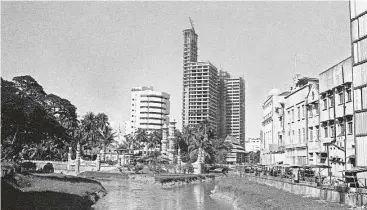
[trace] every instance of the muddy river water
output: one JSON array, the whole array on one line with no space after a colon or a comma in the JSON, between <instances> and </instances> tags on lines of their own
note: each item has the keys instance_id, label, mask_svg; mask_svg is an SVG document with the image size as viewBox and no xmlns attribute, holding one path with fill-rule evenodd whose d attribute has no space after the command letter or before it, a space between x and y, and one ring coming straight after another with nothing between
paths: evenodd
<instances>
[{"instance_id":1,"label":"muddy river water","mask_svg":"<svg viewBox=\"0 0 367 210\"><path fill-rule=\"evenodd\" d=\"M215 185L215 181L192 184L184 186L180 186L169 188L164 188L139 182L130 182L127 180L120 180L118 181L103 181L101 182L108 192L106 196L97 202L92 208L99 210L117 209L136 210L217 210L225 209L232 210L233 208L232 204L223 200L210 197L211 190L213 190Z\"/></svg>"}]
</instances>

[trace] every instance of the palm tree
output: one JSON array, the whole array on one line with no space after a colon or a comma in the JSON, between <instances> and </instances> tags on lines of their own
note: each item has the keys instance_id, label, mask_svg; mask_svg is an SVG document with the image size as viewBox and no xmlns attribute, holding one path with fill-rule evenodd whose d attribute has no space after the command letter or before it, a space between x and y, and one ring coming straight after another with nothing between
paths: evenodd
<instances>
[{"instance_id":1,"label":"palm tree","mask_svg":"<svg viewBox=\"0 0 367 210\"><path fill-rule=\"evenodd\" d=\"M96 121L95 116L92 112L88 112L83 118L81 121L81 128L83 132L83 136L85 140L93 144L94 143L96 142Z\"/></svg>"},{"instance_id":2,"label":"palm tree","mask_svg":"<svg viewBox=\"0 0 367 210\"><path fill-rule=\"evenodd\" d=\"M209 120L205 120L193 128L194 132L190 132L190 137L186 136L185 138L188 138L190 142L189 143L188 152L192 163L196 160L198 155L199 149L202 149L203 154L206 162L213 160L214 150L213 145L211 139L213 139L214 133L214 131L210 125Z\"/></svg>"},{"instance_id":3,"label":"palm tree","mask_svg":"<svg viewBox=\"0 0 367 210\"><path fill-rule=\"evenodd\" d=\"M213 146L215 150L214 155L215 153L215 160L217 163L221 163L225 162L225 158L228 153L232 148L232 144L230 143L225 141L225 138L220 138L218 139L214 139L213 142Z\"/></svg>"},{"instance_id":4,"label":"palm tree","mask_svg":"<svg viewBox=\"0 0 367 210\"><path fill-rule=\"evenodd\" d=\"M132 134L128 134L124 136L126 140L126 144L125 142L127 148L129 151L129 153L133 153L134 150L140 148L140 144L139 143L135 141L134 136Z\"/></svg>"},{"instance_id":5,"label":"palm tree","mask_svg":"<svg viewBox=\"0 0 367 210\"><path fill-rule=\"evenodd\" d=\"M154 131L148 135L148 148L155 150L157 146L161 144L162 136L162 131L160 130L156 130Z\"/></svg>"},{"instance_id":6,"label":"palm tree","mask_svg":"<svg viewBox=\"0 0 367 210\"><path fill-rule=\"evenodd\" d=\"M177 135L175 132L176 139L179 141L177 142L180 146L181 150L183 150L187 152L187 148L191 141L192 141L196 138L195 133L195 132L194 128L187 126L186 125L183 129L183 133L178 133L177 131Z\"/></svg>"},{"instance_id":7,"label":"palm tree","mask_svg":"<svg viewBox=\"0 0 367 210\"><path fill-rule=\"evenodd\" d=\"M105 148L115 142L115 140L116 134L113 132L111 127L108 126L103 129L105 130L103 130L100 128L98 128L98 132L100 135L99 147L102 147L104 151L105 149Z\"/></svg>"},{"instance_id":8,"label":"palm tree","mask_svg":"<svg viewBox=\"0 0 367 210\"><path fill-rule=\"evenodd\" d=\"M139 145L139 148L137 149L141 149L141 148L146 146L149 140L148 138L148 134L146 130L145 129L141 129L139 128L134 134L133 138L135 142L134 144L137 145Z\"/></svg>"},{"instance_id":9,"label":"palm tree","mask_svg":"<svg viewBox=\"0 0 367 210\"><path fill-rule=\"evenodd\" d=\"M105 113L98 113L95 117L95 126L100 129L103 130L104 130L109 126L108 117Z\"/></svg>"}]
</instances>

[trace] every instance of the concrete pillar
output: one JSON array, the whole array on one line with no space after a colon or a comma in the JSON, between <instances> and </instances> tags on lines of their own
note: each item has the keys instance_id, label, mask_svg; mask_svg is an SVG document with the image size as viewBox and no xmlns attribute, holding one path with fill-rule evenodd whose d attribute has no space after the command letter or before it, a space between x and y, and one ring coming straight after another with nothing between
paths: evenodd
<instances>
[{"instance_id":1,"label":"concrete pillar","mask_svg":"<svg viewBox=\"0 0 367 210\"><path fill-rule=\"evenodd\" d=\"M164 124L162 130L162 138L161 143L162 147L161 150L162 154L167 154L167 149L168 139L167 141L168 135L168 129L166 124Z\"/></svg>"},{"instance_id":2,"label":"concrete pillar","mask_svg":"<svg viewBox=\"0 0 367 210\"><path fill-rule=\"evenodd\" d=\"M182 166L181 153L180 155L181 151L179 147L177 157L177 164L179 171L180 174L183 170L182 171Z\"/></svg>"},{"instance_id":3,"label":"concrete pillar","mask_svg":"<svg viewBox=\"0 0 367 210\"><path fill-rule=\"evenodd\" d=\"M102 152L102 155L101 160L104 161L105 161L105 150L103 148L101 154Z\"/></svg>"},{"instance_id":4,"label":"concrete pillar","mask_svg":"<svg viewBox=\"0 0 367 210\"><path fill-rule=\"evenodd\" d=\"M78 174L80 171L80 145L78 142L77 147L76 155L75 166L75 172Z\"/></svg>"},{"instance_id":5,"label":"concrete pillar","mask_svg":"<svg viewBox=\"0 0 367 210\"><path fill-rule=\"evenodd\" d=\"M96 160L96 171L100 171L100 155L98 152Z\"/></svg>"},{"instance_id":6,"label":"concrete pillar","mask_svg":"<svg viewBox=\"0 0 367 210\"><path fill-rule=\"evenodd\" d=\"M169 153L169 158L173 164L174 158L175 158L173 153L175 152L175 145L174 138L175 140L174 134L176 121L174 120L169 123L168 132L169 149L168 151Z\"/></svg>"},{"instance_id":7,"label":"concrete pillar","mask_svg":"<svg viewBox=\"0 0 367 210\"><path fill-rule=\"evenodd\" d=\"M197 161L193 164L194 168L194 173L197 174L201 174L203 173L204 165L204 160L202 148L199 148Z\"/></svg>"},{"instance_id":8,"label":"concrete pillar","mask_svg":"<svg viewBox=\"0 0 367 210\"><path fill-rule=\"evenodd\" d=\"M69 166L71 166L72 158L72 147L69 147L68 156L67 170L69 171L71 167Z\"/></svg>"},{"instance_id":9,"label":"concrete pillar","mask_svg":"<svg viewBox=\"0 0 367 210\"><path fill-rule=\"evenodd\" d=\"M72 147L69 147L68 154L68 161L72 159Z\"/></svg>"},{"instance_id":10,"label":"concrete pillar","mask_svg":"<svg viewBox=\"0 0 367 210\"><path fill-rule=\"evenodd\" d=\"M125 154L123 154L121 158L121 165L124 165L125 163Z\"/></svg>"},{"instance_id":11,"label":"concrete pillar","mask_svg":"<svg viewBox=\"0 0 367 210\"><path fill-rule=\"evenodd\" d=\"M198 157L198 163L204 163L204 156L202 148L199 148Z\"/></svg>"},{"instance_id":12,"label":"concrete pillar","mask_svg":"<svg viewBox=\"0 0 367 210\"><path fill-rule=\"evenodd\" d=\"M118 167L119 166L121 166L121 159L119 155L117 157L118 164L117 162Z\"/></svg>"}]
</instances>

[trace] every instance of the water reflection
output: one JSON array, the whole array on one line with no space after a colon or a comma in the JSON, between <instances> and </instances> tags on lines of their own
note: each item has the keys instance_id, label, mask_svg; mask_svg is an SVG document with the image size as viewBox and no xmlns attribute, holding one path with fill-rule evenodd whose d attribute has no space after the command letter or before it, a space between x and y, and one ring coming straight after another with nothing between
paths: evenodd
<instances>
[{"instance_id":1,"label":"water reflection","mask_svg":"<svg viewBox=\"0 0 367 210\"><path fill-rule=\"evenodd\" d=\"M175 209L180 210L195 209L202 210L229 209L233 209L231 204L221 200L212 199L209 195L215 184L214 182L195 184L167 189L163 189L158 187L152 186L143 183L133 182L124 181L108 181L102 182L103 186L107 189L108 193L106 197L102 198L97 204L93 206L93 209L99 209L103 210L112 209L143 210L168 210Z\"/></svg>"}]
</instances>

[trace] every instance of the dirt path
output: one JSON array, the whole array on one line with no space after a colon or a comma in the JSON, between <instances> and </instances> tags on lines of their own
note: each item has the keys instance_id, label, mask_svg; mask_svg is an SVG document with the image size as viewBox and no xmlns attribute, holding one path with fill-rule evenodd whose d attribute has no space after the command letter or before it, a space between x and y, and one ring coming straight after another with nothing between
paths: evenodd
<instances>
[{"instance_id":1,"label":"dirt path","mask_svg":"<svg viewBox=\"0 0 367 210\"><path fill-rule=\"evenodd\" d=\"M229 178L225 178L220 180L218 184L214 193L226 198L230 197L234 203L234 206L238 209L254 210L263 209L269 209L304 210L327 210L344 210L349 208L336 203L332 203L298 195L294 194L272 187L248 181L246 178L231 177Z\"/></svg>"}]
</instances>

